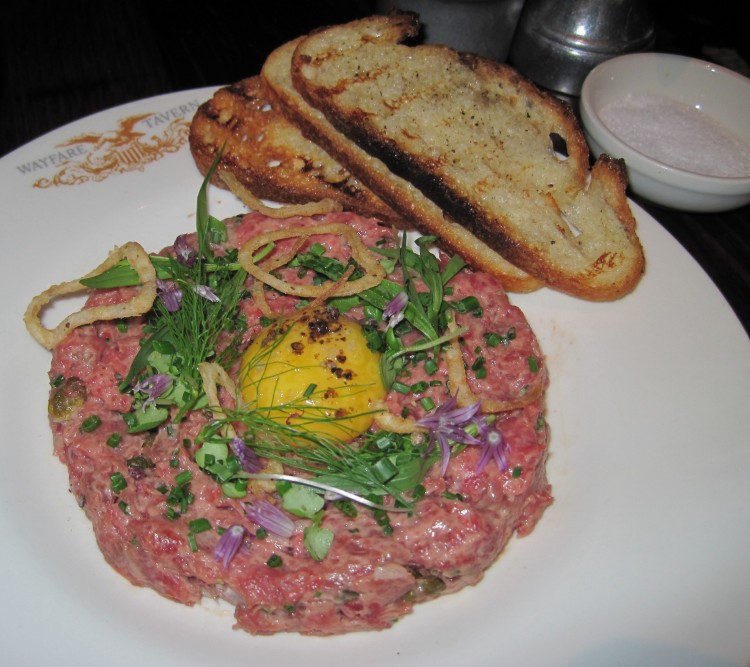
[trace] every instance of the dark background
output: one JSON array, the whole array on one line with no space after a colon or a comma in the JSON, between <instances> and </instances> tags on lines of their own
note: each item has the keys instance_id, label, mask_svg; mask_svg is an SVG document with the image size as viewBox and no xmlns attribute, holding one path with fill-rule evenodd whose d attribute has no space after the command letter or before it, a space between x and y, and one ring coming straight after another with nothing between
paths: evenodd
<instances>
[{"instance_id":1,"label":"dark background","mask_svg":"<svg viewBox=\"0 0 750 667\"><path fill-rule=\"evenodd\" d=\"M257 73L268 52L287 40L322 25L341 22L375 12L372 0L336 1L330 0L221 3L198 3L134 0L127 2L72 0L68 2L22 2L9 0L0 13L0 157L44 133L83 116L133 100L179 90L227 84ZM750 206L722 214L694 214L672 211L637 200L694 256L719 287L750 332ZM750 32L744 16L746 3L727 0L709 2L662 0L650 3L656 25L656 50L684 54L712 61L750 77Z\"/></svg>"},{"instance_id":2,"label":"dark background","mask_svg":"<svg viewBox=\"0 0 750 667\"><path fill-rule=\"evenodd\" d=\"M263 2L203 3L133 0L126 2L75 0L64 2L34 2L10 0L1 12L0 51L0 156L52 129L93 112L152 95L193 88L230 83L258 72L268 52L283 42L321 25L345 21L374 12L374 2L366 0L312 0L304 3L275 0ZM708 2L663 0L650 4L657 24L657 49L710 59L742 71L750 60L748 22L744 19L743 2L730 1Z\"/></svg>"}]
</instances>

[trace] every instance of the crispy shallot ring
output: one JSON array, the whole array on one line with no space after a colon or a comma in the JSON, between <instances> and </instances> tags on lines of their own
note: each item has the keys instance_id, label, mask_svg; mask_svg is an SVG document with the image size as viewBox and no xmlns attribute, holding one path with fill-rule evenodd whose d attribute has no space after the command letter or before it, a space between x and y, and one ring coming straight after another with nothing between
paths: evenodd
<instances>
[{"instance_id":1,"label":"crispy shallot ring","mask_svg":"<svg viewBox=\"0 0 750 667\"><path fill-rule=\"evenodd\" d=\"M202 379L203 388L206 395L209 409L216 414L226 418L226 414L220 401L218 393L220 387L223 387L228 393L234 397L238 396L237 388L234 381L220 364L208 362L203 362L198 365L198 369ZM230 437L235 437L234 429L229 425L232 432Z\"/></svg>"},{"instance_id":2,"label":"crispy shallot ring","mask_svg":"<svg viewBox=\"0 0 750 667\"><path fill-rule=\"evenodd\" d=\"M264 260L258 265L264 270L270 272L286 264L294 258L309 236L306 234L300 236L287 253L281 253L277 256ZM252 298L266 317L274 318L274 314L267 302L264 291L264 283L256 279L252 285L250 291Z\"/></svg>"},{"instance_id":3,"label":"crispy shallot ring","mask_svg":"<svg viewBox=\"0 0 750 667\"><path fill-rule=\"evenodd\" d=\"M427 433L428 429L418 425L414 419L401 417L390 412L384 401L376 401L371 404L371 408L375 413L373 419L374 424L379 428L391 432L405 434L409 434L418 432Z\"/></svg>"},{"instance_id":4,"label":"crispy shallot ring","mask_svg":"<svg viewBox=\"0 0 750 667\"><path fill-rule=\"evenodd\" d=\"M275 277L268 271L253 262L253 256L258 249L272 242L295 237L331 234L343 236L351 248L352 257L365 272L364 276L354 281L341 283L336 291L335 296L350 296L375 286L385 278L385 272L378 260L362 242L354 229L344 223L329 223L301 228L285 228L262 234L246 242L239 250L238 261L245 270L256 279L283 293L305 298L314 298L327 293L330 286L302 285L289 283ZM328 293L328 298L334 295Z\"/></svg>"},{"instance_id":5,"label":"crispy shallot ring","mask_svg":"<svg viewBox=\"0 0 750 667\"><path fill-rule=\"evenodd\" d=\"M115 247L104 262L91 272L79 279L51 286L43 292L32 299L24 316L24 322L29 333L42 345L48 349L53 349L74 329L97 321L118 319L142 315L150 310L157 295L156 284L156 272L149 256L141 246L134 242L129 242L120 247ZM96 306L82 309L69 315L51 330L41 323L41 313L55 298L84 292L90 289L81 283L81 280L99 275L115 265L122 259L126 259L139 276L140 282L137 295L128 302Z\"/></svg>"},{"instance_id":6,"label":"crispy shallot ring","mask_svg":"<svg viewBox=\"0 0 750 667\"><path fill-rule=\"evenodd\" d=\"M297 216L308 216L343 211L343 206L331 198L305 204L285 205L277 208L264 205L262 201L239 182L233 174L221 170L218 175L232 193L240 199L251 210L259 212L268 217L279 219Z\"/></svg>"}]
</instances>

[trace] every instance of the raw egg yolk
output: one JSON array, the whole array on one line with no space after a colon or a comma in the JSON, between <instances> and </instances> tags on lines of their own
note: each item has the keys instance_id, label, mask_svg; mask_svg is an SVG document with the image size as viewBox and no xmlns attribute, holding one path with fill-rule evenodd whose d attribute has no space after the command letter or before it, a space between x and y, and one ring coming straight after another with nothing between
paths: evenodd
<instances>
[{"instance_id":1,"label":"raw egg yolk","mask_svg":"<svg viewBox=\"0 0 750 667\"><path fill-rule=\"evenodd\" d=\"M379 370L380 354L369 350L362 328L352 320L340 315L336 309L320 308L291 321L281 321L262 331L244 353L240 380L242 396L248 407L263 412L275 422L339 441L348 441L367 431L373 423L373 403L384 399L386 393Z\"/></svg>"}]
</instances>

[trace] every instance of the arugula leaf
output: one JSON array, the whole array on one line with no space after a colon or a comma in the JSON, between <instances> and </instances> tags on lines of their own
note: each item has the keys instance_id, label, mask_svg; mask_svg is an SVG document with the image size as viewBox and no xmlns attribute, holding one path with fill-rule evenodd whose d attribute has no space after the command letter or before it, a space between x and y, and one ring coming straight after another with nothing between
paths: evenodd
<instances>
[{"instance_id":1,"label":"arugula leaf","mask_svg":"<svg viewBox=\"0 0 750 667\"><path fill-rule=\"evenodd\" d=\"M140 285L140 279L136 271L127 260L121 260L101 274L80 280L81 284L91 288L100 289L133 286ZM173 277L173 258L151 255L150 258L159 279L166 280Z\"/></svg>"}]
</instances>

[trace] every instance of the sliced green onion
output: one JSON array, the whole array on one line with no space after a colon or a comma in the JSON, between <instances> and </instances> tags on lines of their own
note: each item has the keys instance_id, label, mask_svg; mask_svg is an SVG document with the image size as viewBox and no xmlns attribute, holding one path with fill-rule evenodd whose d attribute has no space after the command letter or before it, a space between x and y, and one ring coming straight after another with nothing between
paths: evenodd
<instances>
[{"instance_id":1,"label":"sliced green onion","mask_svg":"<svg viewBox=\"0 0 750 667\"><path fill-rule=\"evenodd\" d=\"M473 312L481 308L479 301L475 296L470 296L458 301L452 302L450 304L455 310L461 313Z\"/></svg>"},{"instance_id":2,"label":"sliced green onion","mask_svg":"<svg viewBox=\"0 0 750 667\"><path fill-rule=\"evenodd\" d=\"M192 474L190 470L185 470L177 475L175 478L175 484L178 486L183 486L192 480Z\"/></svg>"},{"instance_id":3,"label":"sliced green onion","mask_svg":"<svg viewBox=\"0 0 750 667\"><path fill-rule=\"evenodd\" d=\"M192 520L188 523L188 527L191 533L195 534L211 530L212 527L210 522L205 518L200 518Z\"/></svg>"},{"instance_id":4,"label":"sliced green onion","mask_svg":"<svg viewBox=\"0 0 750 667\"><path fill-rule=\"evenodd\" d=\"M115 472L110 475L110 486L111 490L115 493L119 493L127 487L127 482L123 475L119 472Z\"/></svg>"},{"instance_id":5,"label":"sliced green onion","mask_svg":"<svg viewBox=\"0 0 750 667\"><path fill-rule=\"evenodd\" d=\"M80 427L80 431L83 433L90 433L96 430L101 424L101 418L97 415L91 415L84 419Z\"/></svg>"},{"instance_id":6,"label":"sliced green onion","mask_svg":"<svg viewBox=\"0 0 750 667\"><path fill-rule=\"evenodd\" d=\"M434 359L430 358L424 362L424 368L427 373L431 375L438 371L439 367L437 363Z\"/></svg>"},{"instance_id":7,"label":"sliced green onion","mask_svg":"<svg viewBox=\"0 0 750 667\"><path fill-rule=\"evenodd\" d=\"M275 568L280 567L283 563L282 558L277 554L272 554L268 559L266 564L270 567Z\"/></svg>"},{"instance_id":8,"label":"sliced green onion","mask_svg":"<svg viewBox=\"0 0 750 667\"><path fill-rule=\"evenodd\" d=\"M427 411L434 409L435 405L434 400L428 396L421 399L420 402L421 406Z\"/></svg>"}]
</instances>

